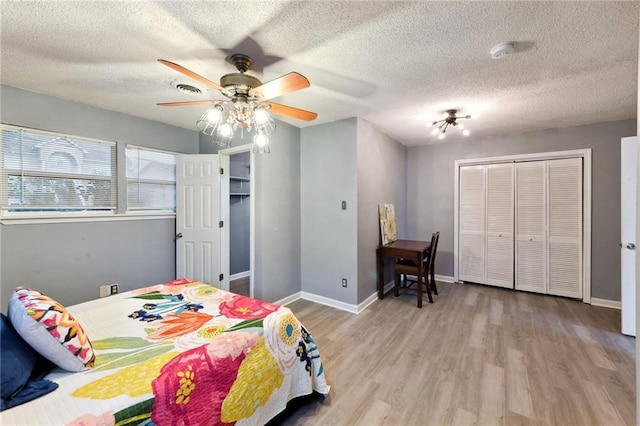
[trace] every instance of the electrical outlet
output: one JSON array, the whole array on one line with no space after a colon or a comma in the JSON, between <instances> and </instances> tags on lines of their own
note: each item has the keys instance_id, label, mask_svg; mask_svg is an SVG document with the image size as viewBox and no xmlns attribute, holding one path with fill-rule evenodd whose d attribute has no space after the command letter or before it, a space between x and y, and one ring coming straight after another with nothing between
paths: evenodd
<instances>
[{"instance_id":1,"label":"electrical outlet","mask_svg":"<svg viewBox=\"0 0 640 426\"><path fill-rule=\"evenodd\" d=\"M344 278L342 280L342 287L345 287L346 289L347 285L347 280L348 279Z\"/></svg>"},{"instance_id":2,"label":"electrical outlet","mask_svg":"<svg viewBox=\"0 0 640 426\"><path fill-rule=\"evenodd\" d=\"M99 296L100 298L109 296L111 294L110 291L111 286L109 285L104 285L99 287Z\"/></svg>"},{"instance_id":3,"label":"electrical outlet","mask_svg":"<svg viewBox=\"0 0 640 426\"><path fill-rule=\"evenodd\" d=\"M105 297L119 293L118 292L118 284L116 283L112 283L114 284L109 284L100 286L99 289L99 296L100 298Z\"/></svg>"}]
</instances>

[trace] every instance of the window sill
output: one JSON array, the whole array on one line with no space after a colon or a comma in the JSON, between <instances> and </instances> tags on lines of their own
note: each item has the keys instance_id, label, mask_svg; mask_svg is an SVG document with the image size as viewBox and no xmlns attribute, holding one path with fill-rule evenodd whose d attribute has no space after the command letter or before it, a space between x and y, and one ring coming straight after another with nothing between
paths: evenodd
<instances>
[{"instance_id":1,"label":"window sill","mask_svg":"<svg viewBox=\"0 0 640 426\"><path fill-rule=\"evenodd\" d=\"M40 216L18 215L0 218L0 224L5 225L45 224L50 223L67 223L90 222L117 221L145 220L168 219L175 219L175 213L165 212L160 213L156 212L130 212L126 214L88 214L71 216L47 217Z\"/></svg>"}]
</instances>

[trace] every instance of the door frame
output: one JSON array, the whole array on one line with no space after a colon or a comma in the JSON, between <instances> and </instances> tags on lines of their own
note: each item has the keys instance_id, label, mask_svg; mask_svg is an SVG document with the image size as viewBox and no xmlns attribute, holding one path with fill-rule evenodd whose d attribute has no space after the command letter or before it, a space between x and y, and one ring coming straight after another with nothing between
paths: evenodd
<instances>
[{"instance_id":1,"label":"door frame","mask_svg":"<svg viewBox=\"0 0 640 426\"><path fill-rule=\"evenodd\" d=\"M454 165L454 250L453 254L454 260L454 281L458 283L459 271L459 261L458 257L459 247L459 178L460 168L463 166L510 162L515 162L558 159L567 158L583 158L583 164L583 288L583 295L582 302L591 304L591 236L592 174L592 149L585 149L513 155L455 160Z\"/></svg>"},{"instance_id":2,"label":"door frame","mask_svg":"<svg viewBox=\"0 0 640 426\"><path fill-rule=\"evenodd\" d=\"M250 297L254 296L255 274L254 256L255 218L255 173L254 168L255 155L252 149L253 144L246 144L219 150L218 153L221 157L221 164L226 164L225 175L227 178L221 181L225 188L221 188L221 192L228 195L221 200L221 219L225 224L222 229L221 240L221 251L226 254L222 256L221 263L222 272L224 277L223 282L229 290L230 266L230 257L229 253L230 247L230 209L229 184L229 162L232 155L246 152L250 152L249 187L250 194L248 198L250 205L250 216L249 220L250 224L250 248L249 252L250 258Z\"/></svg>"}]
</instances>

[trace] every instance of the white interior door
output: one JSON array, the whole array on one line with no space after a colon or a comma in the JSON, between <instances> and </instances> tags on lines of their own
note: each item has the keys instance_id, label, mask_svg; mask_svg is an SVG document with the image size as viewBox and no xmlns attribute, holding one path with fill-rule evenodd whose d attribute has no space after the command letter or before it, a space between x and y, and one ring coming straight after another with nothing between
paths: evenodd
<instances>
[{"instance_id":1,"label":"white interior door","mask_svg":"<svg viewBox=\"0 0 640 426\"><path fill-rule=\"evenodd\" d=\"M621 153L621 297L622 333L627 335L636 336L636 250L637 195L636 191L638 166L637 162L638 154L638 138L634 137L622 138Z\"/></svg>"},{"instance_id":2,"label":"white interior door","mask_svg":"<svg viewBox=\"0 0 640 426\"><path fill-rule=\"evenodd\" d=\"M514 222L514 163L487 165L486 180L487 191L486 202L486 283L492 285L508 288L514 288L513 276L514 264L513 260L514 240L513 232Z\"/></svg>"},{"instance_id":3,"label":"white interior door","mask_svg":"<svg viewBox=\"0 0 640 426\"><path fill-rule=\"evenodd\" d=\"M178 155L176 182L176 273L178 278L184 277L198 280L220 288L221 258L220 205L220 168L219 157L216 153L208 155Z\"/></svg>"},{"instance_id":4,"label":"white interior door","mask_svg":"<svg viewBox=\"0 0 640 426\"><path fill-rule=\"evenodd\" d=\"M484 283L485 275L485 165L467 166L460 168L459 213L459 260L460 264L459 279L465 281Z\"/></svg>"},{"instance_id":5,"label":"white interior door","mask_svg":"<svg viewBox=\"0 0 640 426\"><path fill-rule=\"evenodd\" d=\"M547 293L547 243L546 239L547 229L546 161L532 161L516 163L516 278L515 289L541 293Z\"/></svg>"}]
</instances>

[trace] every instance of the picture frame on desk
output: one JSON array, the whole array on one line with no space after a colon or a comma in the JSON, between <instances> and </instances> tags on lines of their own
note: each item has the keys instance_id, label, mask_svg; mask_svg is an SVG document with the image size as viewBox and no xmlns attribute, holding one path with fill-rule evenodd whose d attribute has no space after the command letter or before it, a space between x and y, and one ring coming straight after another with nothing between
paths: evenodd
<instances>
[{"instance_id":1,"label":"picture frame on desk","mask_svg":"<svg viewBox=\"0 0 640 426\"><path fill-rule=\"evenodd\" d=\"M384 245L397 240L397 230L395 213L394 204L384 203L378 205L380 228L381 244Z\"/></svg>"}]
</instances>

